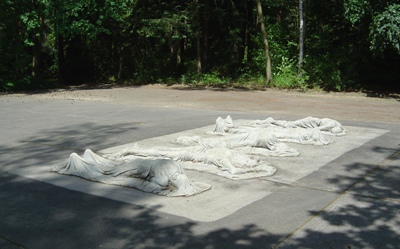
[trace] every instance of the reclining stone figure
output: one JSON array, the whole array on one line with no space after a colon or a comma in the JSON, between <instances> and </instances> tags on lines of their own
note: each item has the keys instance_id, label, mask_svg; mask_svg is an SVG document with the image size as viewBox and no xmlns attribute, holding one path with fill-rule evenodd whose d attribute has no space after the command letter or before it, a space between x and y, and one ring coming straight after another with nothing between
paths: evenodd
<instances>
[{"instance_id":1,"label":"reclining stone figure","mask_svg":"<svg viewBox=\"0 0 400 249\"><path fill-rule=\"evenodd\" d=\"M101 157L90 150L86 150L82 157L75 153L72 153L67 163L57 166L51 170L60 174L77 176L89 180L110 184L136 188L143 191L168 196L188 196L203 192L211 188L208 184L196 182L190 182L188 178L184 173L180 165L176 162L170 159L148 159L138 158L125 162L118 162Z\"/></svg>"},{"instance_id":2,"label":"reclining stone figure","mask_svg":"<svg viewBox=\"0 0 400 249\"><path fill-rule=\"evenodd\" d=\"M272 175L276 170L275 168L264 164L259 165L259 160L250 157L244 153L224 147L214 147L204 144L182 148L165 147L147 148L141 148L136 144L132 147L127 148L123 151L112 155L107 155L111 158L121 158L125 156L132 155L145 157L168 158L178 161L187 162L202 163L215 166L221 170L229 172L232 175L243 174L251 172L257 172L261 171L266 172Z\"/></svg>"},{"instance_id":3,"label":"reclining stone figure","mask_svg":"<svg viewBox=\"0 0 400 249\"><path fill-rule=\"evenodd\" d=\"M238 151L250 154L265 156L281 157L294 156L298 156L299 152L295 149L291 148L284 143L280 143L274 134L267 134L261 130L262 131L254 131L250 130L249 132L245 133L234 134L230 136L226 136L223 140L221 137L211 138L203 138L199 136L182 136L177 138L173 143L186 146L194 146L203 145L207 146L234 149Z\"/></svg>"},{"instance_id":4,"label":"reclining stone figure","mask_svg":"<svg viewBox=\"0 0 400 249\"><path fill-rule=\"evenodd\" d=\"M335 120L329 118L325 118L305 117L307 118L299 119L294 121L274 120L270 120L271 124L287 128L292 128L297 127L304 128L308 129L313 128L319 129L322 132L329 135L341 136L345 135L347 131L342 127L341 123Z\"/></svg>"}]
</instances>

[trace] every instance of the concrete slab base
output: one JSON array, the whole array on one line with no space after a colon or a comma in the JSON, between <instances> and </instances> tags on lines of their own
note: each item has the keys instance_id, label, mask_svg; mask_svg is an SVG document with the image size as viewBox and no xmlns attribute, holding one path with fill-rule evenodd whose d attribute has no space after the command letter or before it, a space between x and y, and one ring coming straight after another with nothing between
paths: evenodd
<instances>
[{"instance_id":1,"label":"concrete slab base","mask_svg":"<svg viewBox=\"0 0 400 249\"><path fill-rule=\"evenodd\" d=\"M51 173L50 169L55 165L46 165L38 167L32 167L14 170L11 173L38 180L64 188L107 198L148 208L198 221L209 222L218 220L230 215L244 207L273 193L275 184L280 183L291 184L319 169L331 161L350 151L387 132L386 130L361 127L345 127L348 131L348 135L341 137L328 137L335 142L325 146L290 144L294 148L299 149L300 157L267 157L269 164L277 168L277 172L273 176L242 180L233 180L213 174L186 169L186 173L191 179L213 185L211 189L201 194L189 197L166 197L142 192L136 189L102 184L85 180L81 178ZM173 140L180 136L192 136L204 134L208 131L212 130L214 126L208 126L200 128L158 137L135 142L145 147L158 146L169 146ZM133 144L123 145L99 151L101 153L111 153L116 152ZM248 120L243 120L238 123L250 122Z\"/></svg>"}]
</instances>

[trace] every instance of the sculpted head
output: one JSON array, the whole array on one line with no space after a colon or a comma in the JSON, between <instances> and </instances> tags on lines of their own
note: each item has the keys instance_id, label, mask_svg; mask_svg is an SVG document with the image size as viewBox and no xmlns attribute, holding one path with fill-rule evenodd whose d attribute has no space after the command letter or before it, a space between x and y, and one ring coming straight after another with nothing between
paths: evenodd
<instances>
[{"instance_id":1,"label":"sculpted head","mask_svg":"<svg viewBox=\"0 0 400 249\"><path fill-rule=\"evenodd\" d=\"M258 162L257 160L251 158L245 154L241 153L232 153L230 157L231 163L236 167L240 167L238 168L245 167L253 167L257 166Z\"/></svg>"},{"instance_id":2,"label":"sculpted head","mask_svg":"<svg viewBox=\"0 0 400 249\"><path fill-rule=\"evenodd\" d=\"M185 174L178 174L173 177L175 178L170 179L171 185L176 189L181 192L184 192L189 193L193 192L193 188L188 178Z\"/></svg>"},{"instance_id":3,"label":"sculpted head","mask_svg":"<svg viewBox=\"0 0 400 249\"><path fill-rule=\"evenodd\" d=\"M340 126L336 126L332 128L331 131L333 134L341 134L343 132L343 128L339 127Z\"/></svg>"}]
</instances>

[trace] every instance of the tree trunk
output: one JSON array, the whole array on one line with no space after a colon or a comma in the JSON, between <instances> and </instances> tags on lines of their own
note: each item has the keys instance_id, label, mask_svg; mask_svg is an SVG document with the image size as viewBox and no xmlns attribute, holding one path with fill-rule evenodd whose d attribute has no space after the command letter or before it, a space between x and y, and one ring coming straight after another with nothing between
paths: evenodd
<instances>
[{"instance_id":1,"label":"tree trunk","mask_svg":"<svg viewBox=\"0 0 400 249\"><path fill-rule=\"evenodd\" d=\"M120 51L119 52L119 64L117 78L119 81L122 77L124 66L123 53L124 47L121 47Z\"/></svg>"},{"instance_id":2,"label":"tree trunk","mask_svg":"<svg viewBox=\"0 0 400 249\"><path fill-rule=\"evenodd\" d=\"M179 40L178 43L176 58L176 64L178 68L181 65L182 61L182 51L181 47L179 43L181 42Z\"/></svg>"},{"instance_id":3,"label":"tree trunk","mask_svg":"<svg viewBox=\"0 0 400 249\"><path fill-rule=\"evenodd\" d=\"M300 26L299 42L299 63L298 74L301 75L302 65L303 67L304 51L304 26L303 7L303 0L299 0L299 22Z\"/></svg>"},{"instance_id":4,"label":"tree trunk","mask_svg":"<svg viewBox=\"0 0 400 249\"><path fill-rule=\"evenodd\" d=\"M60 29L61 24L62 26L62 14L61 16L62 9L61 11L62 6L59 1L54 1L54 28L56 36L55 47L57 54L58 77L58 81L62 82L64 81L65 73L65 68L64 64L65 60L64 39L64 35L63 37L62 32Z\"/></svg>"},{"instance_id":5,"label":"tree trunk","mask_svg":"<svg viewBox=\"0 0 400 249\"><path fill-rule=\"evenodd\" d=\"M34 47L33 45L32 63L32 71L31 73L32 77L38 77L40 73L40 60L41 46L41 42L40 38L35 35L33 39Z\"/></svg>"},{"instance_id":6,"label":"tree trunk","mask_svg":"<svg viewBox=\"0 0 400 249\"><path fill-rule=\"evenodd\" d=\"M40 7L37 1L32 1L33 5L37 12L40 25L39 31L38 35L37 33L33 34L33 43L32 64L32 71L31 73L32 77L37 77L40 75L41 59L42 41L44 29L44 21Z\"/></svg>"},{"instance_id":7,"label":"tree trunk","mask_svg":"<svg viewBox=\"0 0 400 249\"><path fill-rule=\"evenodd\" d=\"M197 73L199 73L199 75L202 71L202 63L201 54L202 56L201 49L201 38L199 33L201 32L199 31L197 31L196 39L197 39L196 43L197 47Z\"/></svg>"},{"instance_id":8,"label":"tree trunk","mask_svg":"<svg viewBox=\"0 0 400 249\"><path fill-rule=\"evenodd\" d=\"M265 50L266 70L266 82L267 84L271 82L272 80L271 63L269 53L269 47L268 43L267 36L264 19L262 9L261 0L256 0L257 4L257 6L258 18L261 25L261 29L264 46Z\"/></svg>"},{"instance_id":9,"label":"tree trunk","mask_svg":"<svg viewBox=\"0 0 400 249\"><path fill-rule=\"evenodd\" d=\"M210 0L205 0L204 7L204 14L202 34L203 41L202 48L202 67L203 71L205 69L207 70L208 59L208 55L209 49L208 50L209 42L209 32L210 12Z\"/></svg>"},{"instance_id":10,"label":"tree trunk","mask_svg":"<svg viewBox=\"0 0 400 249\"><path fill-rule=\"evenodd\" d=\"M197 0L196 3L197 3L196 23L196 37L197 63L196 68L197 66L197 72L199 75L202 71L202 61L201 42L201 24L200 20L201 20L200 16L201 10L200 12L199 0Z\"/></svg>"},{"instance_id":11,"label":"tree trunk","mask_svg":"<svg viewBox=\"0 0 400 249\"><path fill-rule=\"evenodd\" d=\"M246 58L245 59L248 63L252 61L253 61L254 54L253 56L254 51L254 47L255 47L254 43L251 38L253 36L254 32L254 17L253 13L254 9L254 2L252 1L248 1L247 4L248 4L247 17L247 21L246 40L246 49L245 53Z\"/></svg>"},{"instance_id":12,"label":"tree trunk","mask_svg":"<svg viewBox=\"0 0 400 249\"><path fill-rule=\"evenodd\" d=\"M64 48L64 37L61 35L57 35L57 53L58 71L58 80L62 82L64 80L65 72L64 61L65 63Z\"/></svg>"},{"instance_id":13,"label":"tree trunk","mask_svg":"<svg viewBox=\"0 0 400 249\"><path fill-rule=\"evenodd\" d=\"M240 42L238 42L238 62L237 62L241 69L245 66L244 64L246 61L246 53L247 43L248 45L247 39L249 31L249 28L250 24L248 16L249 10L249 2L247 1L246 0L243 11L242 13L246 14L246 18L242 19L240 35Z\"/></svg>"}]
</instances>

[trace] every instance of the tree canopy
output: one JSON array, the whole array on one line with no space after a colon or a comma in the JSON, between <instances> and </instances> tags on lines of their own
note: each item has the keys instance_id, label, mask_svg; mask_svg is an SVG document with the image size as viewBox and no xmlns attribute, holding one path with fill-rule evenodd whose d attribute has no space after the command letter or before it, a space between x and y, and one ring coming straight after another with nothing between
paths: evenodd
<instances>
[{"instance_id":1,"label":"tree canopy","mask_svg":"<svg viewBox=\"0 0 400 249\"><path fill-rule=\"evenodd\" d=\"M193 84L221 84L230 83L305 89L315 87L331 90L357 89L369 87L398 89L400 77L400 0L329 0L325 1L293 0L199 0L192 1L122 0L2 0L0 6L0 90L7 90L46 87L46 83L77 84L85 82L123 82L139 84L159 82Z\"/></svg>"}]
</instances>

